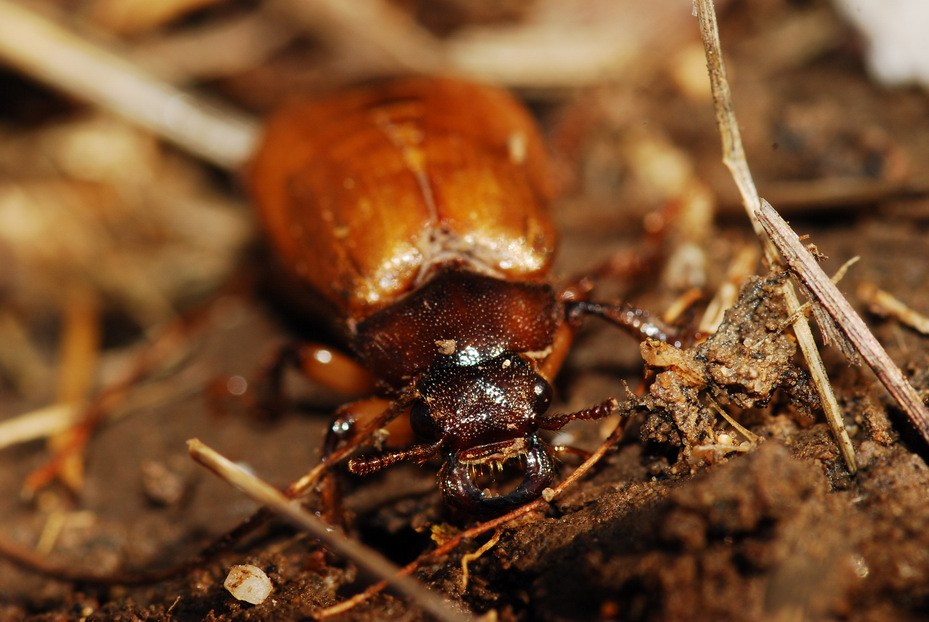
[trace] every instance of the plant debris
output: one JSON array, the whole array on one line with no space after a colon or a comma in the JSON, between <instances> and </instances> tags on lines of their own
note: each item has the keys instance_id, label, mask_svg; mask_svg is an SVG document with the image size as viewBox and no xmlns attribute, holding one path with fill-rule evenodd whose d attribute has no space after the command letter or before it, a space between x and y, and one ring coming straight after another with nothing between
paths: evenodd
<instances>
[{"instance_id":1,"label":"plant debris","mask_svg":"<svg viewBox=\"0 0 929 622\"><path fill-rule=\"evenodd\" d=\"M643 440L659 443L669 443L682 449L685 462L691 462L694 448L705 445L716 445L720 432L717 428L717 404L734 406L739 409L762 408L767 406L776 390L782 389L807 418L820 403L806 373L794 363L796 343L785 330L789 321L781 290L785 277L784 273L764 279L753 277L743 286L738 302L725 313L724 320L715 333L702 343L685 350L657 342L642 343L643 358L649 367L659 371L649 385L648 393L628 407L647 415L641 431Z\"/></svg>"}]
</instances>

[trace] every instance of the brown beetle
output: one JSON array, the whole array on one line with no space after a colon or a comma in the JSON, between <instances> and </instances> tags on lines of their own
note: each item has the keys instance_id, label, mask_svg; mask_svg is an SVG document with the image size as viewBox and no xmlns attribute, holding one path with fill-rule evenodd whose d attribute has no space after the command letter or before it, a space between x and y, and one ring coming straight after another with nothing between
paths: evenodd
<instances>
[{"instance_id":1,"label":"brown beetle","mask_svg":"<svg viewBox=\"0 0 929 622\"><path fill-rule=\"evenodd\" d=\"M500 513L540 496L556 472L551 449L537 434L540 429L558 429L571 420L604 417L615 408L615 399L574 413L545 417L552 399L551 381L565 358L578 317L594 314L642 335L664 339L666 334L641 312L624 305L604 305L557 295L549 275L557 234L545 211L551 193L545 149L529 113L505 91L451 79L410 78L342 93L325 100L293 104L271 119L250 171L251 188L272 245L285 269L323 302L361 366L373 376L395 413L409 411L409 422L420 442L401 450L349 461L351 471L364 474L403 459L422 461L439 454L445 460L439 477L442 493L451 505L474 514ZM496 497L480 488L472 472L486 465L496 467L514 458L522 461L523 476L516 489ZM275 375L287 363L318 371L334 360L329 352L311 345L286 350ZM363 386L366 373L340 363L334 383L354 387ZM347 429L355 417L350 407L334 426L335 431Z\"/></svg>"}]
</instances>

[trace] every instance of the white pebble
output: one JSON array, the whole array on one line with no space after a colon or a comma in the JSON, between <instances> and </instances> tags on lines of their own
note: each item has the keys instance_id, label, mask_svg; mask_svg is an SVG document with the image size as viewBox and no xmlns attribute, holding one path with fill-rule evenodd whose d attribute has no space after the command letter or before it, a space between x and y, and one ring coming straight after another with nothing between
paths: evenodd
<instances>
[{"instance_id":1,"label":"white pebble","mask_svg":"<svg viewBox=\"0 0 929 622\"><path fill-rule=\"evenodd\" d=\"M238 600L247 602L256 605L261 603L266 599L273 589L270 579L261 569L253 565L237 565L232 567L224 583L224 587Z\"/></svg>"}]
</instances>

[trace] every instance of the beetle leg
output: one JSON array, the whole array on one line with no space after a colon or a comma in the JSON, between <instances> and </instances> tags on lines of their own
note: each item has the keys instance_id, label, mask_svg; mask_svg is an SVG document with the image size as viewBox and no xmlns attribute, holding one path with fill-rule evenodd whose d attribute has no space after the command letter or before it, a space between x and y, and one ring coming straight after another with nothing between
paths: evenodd
<instances>
[{"instance_id":1,"label":"beetle leg","mask_svg":"<svg viewBox=\"0 0 929 622\"><path fill-rule=\"evenodd\" d=\"M388 441L391 445L400 446L411 443L414 436L409 424L409 417L401 416L407 409L394 409L397 404L385 398L373 397L354 401L340 407L330 425L323 446L323 460L336 462L366 441L376 429L386 429L388 433ZM337 473L330 469L323 476L321 487L321 497L324 515L333 524L342 521L341 500ZM378 427L369 432L368 428L373 425Z\"/></svg>"},{"instance_id":2,"label":"beetle leg","mask_svg":"<svg viewBox=\"0 0 929 622\"><path fill-rule=\"evenodd\" d=\"M549 353L539 362L538 373L544 378L551 383L557 375L569 353L574 337L577 328L570 323L564 322L558 326L554 335Z\"/></svg>"},{"instance_id":3,"label":"beetle leg","mask_svg":"<svg viewBox=\"0 0 929 622\"><path fill-rule=\"evenodd\" d=\"M631 248L614 253L598 264L568 279L561 292L561 300L586 300L598 283L607 279L627 283L640 283L657 271L658 267L664 265L666 254L660 236Z\"/></svg>"},{"instance_id":4,"label":"beetle leg","mask_svg":"<svg viewBox=\"0 0 929 622\"><path fill-rule=\"evenodd\" d=\"M329 427L323 449L324 456L329 457L341 446L355 439L356 445L367 440L362 438L354 439L359 430L363 430L389 409L392 403L388 398L372 397L354 401L344 405L336 411L336 415ZM393 416L391 421L383 421L381 424L388 433L388 442L391 446L398 447L406 446L412 443L414 435L409 425L409 418L400 416L405 410Z\"/></svg>"},{"instance_id":5,"label":"beetle leg","mask_svg":"<svg viewBox=\"0 0 929 622\"><path fill-rule=\"evenodd\" d=\"M577 447L566 445L552 445L551 447L553 454L561 458L561 456L569 455L583 462L590 458L592 454L591 452Z\"/></svg>"},{"instance_id":6,"label":"beetle leg","mask_svg":"<svg viewBox=\"0 0 929 622\"><path fill-rule=\"evenodd\" d=\"M617 412L619 402L614 398L610 398L601 403L575 412L556 415L543 418L538 426L542 429L551 430L558 430L568 423L575 420L587 420L604 418Z\"/></svg>"},{"instance_id":7,"label":"beetle leg","mask_svg":"<svg viewBox=\"0 0 929 622\"><path fill-rule=\"evenodd\" d=\"M575 322L584 316L592 316L601 318L617 326L642 341L649 339L657 340L680 347L679 333L656 318L652 318L648 312L626 303L601 303L582 300L565 303L565 315L569 322Z\"/></svg>"},{"instance_id":8,"label":"beetle leg","mask_svg":"<svg viewBox=\"0 0 929 622\"><path fill-rule=\"evenodd\" d=\"M587 277L596 282L607 279L625 282L641 283L650 275L654 275L664 265L667 253L662 247L660 236L654 239L646 241L628 250L616 252L601 263L588 271Z\"/></svg>"},{"instance_id":9,"label":"beetle leg","mask_svg":"<svg viewBox=\"0 0 929 622\"><path fill-rule=\"evenodd\" d=\"M415 445L405 450L390 452L368 457L353 458L349 460L348 470L355 475L367 475L401 461L410 460L421 463L433 456L439 450L441 442L430 445Z\"/></svg>"},{"instance_id":10,"label":"beetle leg","mask_svg":"<svg viewBox=\"0 0 929 622\"><path fill-rule=\"evenodd\" d=\"M678 332L657 319L653 319L648 312L625 303L601 303L589 301L581 298L588 292L575 292L571 290L565 290L562 295L565 321L558 328L553 339L551 350L539 364L539 373L550 382L556 376L568 354L580 319L585 316L599 317L621 328L640 340L653 339L680 346L681 342Z\"/></svg>"},{"instance_id":11,"label":"beetle leg","mask_svg":"<svg viewBox=\"0 0 929 622\"><path fill-rule=\"evenodd\" d=\"M262 415L274 417L284 410L286 402L283 389L284 374L289 369L297 369L306 377L326 387L345 394L361 394L373 392L375 385L374 379L371 374L356 362L344 354L328 346L313 342L287 343L279 349L265 367L263 374L265 380L260 385L262 389L256 400L255 407Z\"/></svg>"}]
</instances>

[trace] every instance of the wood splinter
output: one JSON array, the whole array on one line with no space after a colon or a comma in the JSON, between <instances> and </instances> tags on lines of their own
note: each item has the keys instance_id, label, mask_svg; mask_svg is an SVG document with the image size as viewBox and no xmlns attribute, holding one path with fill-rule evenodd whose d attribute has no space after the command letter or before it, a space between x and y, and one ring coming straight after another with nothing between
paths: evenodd
<instances>
[{"instance_id":1,"label":"wood splinter","mask_svg":"<svg viewBox=\"0 0 929 622\"><path fill-rule=\"evenodd\" d=\"M786 267L804 289L812 301L834 322L834 326L848 341L872 370L912 423L925 441L929 444L929 412L898 366L893 361L859 316L802 243L797 235L770 204L762 199L756 216L784 260Z\"/></svg>"},{"instance_id":2,"label":"wood splinter","mask_svg":"<svg viewBox=\"0 0 929 622\"><path fill-rule=\"evenodd\" d=\"M313 514L305 510L279 491L233 463L197 439L187 441L191 457L258 503L266 507L285 520L312 535L333 551L348 558L364 570L388 583L407 596L426 611L440 620L463 621L468 619L443 600L440 596L430 591L415 580L403 574L390 562L374 551L357 542L346 537Z\"/></svg>"}]
</instances>

